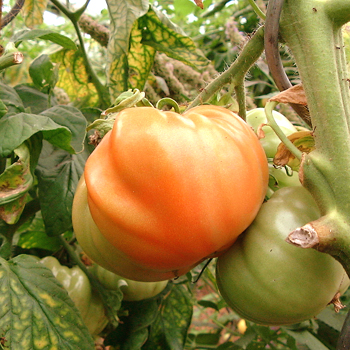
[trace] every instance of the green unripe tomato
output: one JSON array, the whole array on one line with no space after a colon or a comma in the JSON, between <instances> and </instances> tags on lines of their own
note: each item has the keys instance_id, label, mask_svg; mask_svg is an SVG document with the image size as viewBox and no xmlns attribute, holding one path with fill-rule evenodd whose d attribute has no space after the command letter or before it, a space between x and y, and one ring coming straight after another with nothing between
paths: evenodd
<instances>
[{"instance_id":1,"label":"green unripe tomato","mask_svg":"<svg viewBox=\"0 0 350 350\"><path fill-rule=\"evenodd\" d=\"M344 292L349 285L349 280L341 264L328 254L321 253L313 249L304 249L288 244L285 240L289 233L295 229L313 220L319 218L320 214L317 206L309 192L302 186L283 188L275 192L269 201L263 204L256 218L251 225L239 238L230 249L217 259L216 275L219 290L224 299L231 308L243 318L264 325L285 325L298 323L312 318L322 311L338 292Z\"/></svg>"},{"instance_id":2,"label":"green unripe tomato","mask_svg":"<svg viewBox=\"0 0 350 350\"><path fill-rule=\"evenodd\" d=\"M137 301L147 299L155 296L162 292L168 284L168 280L164 281L154 282L144 282L136 281L124 278L113 273L96 264L89 268L92 273L97 279L106 289L115 290L120 289L124 296L124 300L129 301Z\"/></svg>"},{"instance_id":3,"label":"green unripe tomato","mask_svg":"<svg viewBox=\"0 0 350 350\"><path fill-rule=\"evenodd\" d=\"M280 168L276 168L273 164L269 164L269 172L270 176L269 181L269 187L274 191L276 191L284 187L297 186L301 186L301 184L299 178L298 172L294 171L292 171L289 167L289 171L288 174L285 167Z\"/></svg>"},{"instance_id":4,"label":"green unripe tomato","mask_svg":"<svg viewBox=\"0 0 350 350\"><path fill-rule=\"evenodd\" d=\"M273 158L277 152L277 148L281 141L270 126L263 126L262 129L266 137L261 138L260 142L264 149L266 154L267 158ZM246 117L246 121L253 129L255 133L257 133L259 126L267 123L267 121L264 108L257 108L251 110L247 112ZM286 136L288 136L297 131L297 130L289 120L283 115L277 111L273 111L273 116L277 124L281 129Z\"/></svg>"},{"instance_id":5,"label":"green unripe tomato","mask_svg":"<svg viewBox=\"0 0 350 350\"><path fill-rule=\"evenodd\" d=\"M77 266L70 268L66 266L62 266L58 260L51 255L40 260L41 263L51 270L56 279L58 280L67 291L69 296L72 300L79 311L85 324L92 335L97 335L104 329L108 322L102 301L98 295L92 290L90 282L88 278L82 270Z\"/></svg>"}]
</instances>

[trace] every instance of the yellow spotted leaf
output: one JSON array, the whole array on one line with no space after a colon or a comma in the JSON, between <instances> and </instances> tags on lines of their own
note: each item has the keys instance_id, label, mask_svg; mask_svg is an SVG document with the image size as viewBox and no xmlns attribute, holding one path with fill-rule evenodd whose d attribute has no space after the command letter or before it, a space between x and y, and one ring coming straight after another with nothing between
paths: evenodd
<instances>
[{"instance_id":1,"label":"yellow spotted leaf","mask_svg":"<svg viewBox=\"0 0 350 350\"><path fill-rule=\"evenodd\" d=\"M88 105L91 106L96 106L98 103L98 95L96 89L93 84L89 81L89 77L86 71L82 55L80 50L62 49L49 56L52 62L60 64L58 72L59 80L56 86L62 88L67 94L76 107L80 107Z\"/></svg>"},{"instance_id":2,"label":"yellow spotted leaf","mask_svg":"<svg viewBox=\"0 0 350 350\"><path fill-rule=\"evenodd\" d=\"M163 52L173 58L181 61L199 70L201 70L208 65L208 61L202 53L197 49L193 40L189 37L177 26L173 23L164 15L149 5L148 1L144 0L107 0L111 20L110 37L107 53L107 85L109 86L111 95L114 97L127 90L136 88L142 91L146 82L149 78L156 51Z\"/></svg>"},{"instance_id":3,"label":"yellow spotted leaf","mask_svg":"<svg viewBox=\"0 0 350 350\"><path fill-rule=\"evenodd\" d=\"M26 26L29 28L34 28L34 27L43 23L43 14L46 9L48 1L49 0L26 0L23 7L22 11Z\"/></svg>"},{"instance_id":4,"label":"yellow spotted leaf","mask_svg":"<svg viewBox=\"0 0 350 350\"><path fill-rule=\"evenodd\" d=\"M94 343L75 306L65 290L54 277L51 271L33 257L25 255L20 255L9 261L0 258L0 327L5 349L18 350L95 350Z\"/></svg>"}]
</instances>

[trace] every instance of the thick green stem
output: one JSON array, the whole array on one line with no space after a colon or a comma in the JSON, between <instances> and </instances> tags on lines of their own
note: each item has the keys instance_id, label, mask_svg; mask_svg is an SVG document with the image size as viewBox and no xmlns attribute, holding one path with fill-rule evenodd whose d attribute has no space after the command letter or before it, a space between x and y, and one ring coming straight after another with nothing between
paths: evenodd
<instances>
[{"instance_id":1,"label":"thick green stem","mask_svg":"<svg viewBox=\"0 0 350 350\"><path fill-rule=\"evenodd\" d=\"M285 0L280 25L281 32L293 54L301 77L306 95L314 132L316 150L303 157L300 175L303 184L313 195L320 208L322 217L299 230L291 233L290 238L291 242L304 247L312 247L330 254L339 260L350 274L350 125L350 98L346 64L341 32L341 27L345 22L350 20L350 2L339 0ZM315 236L311 243L304 245L299 242L304 238L306 242L311 236Z\"/></svg>"},{"instance_id":2,"label":"thick green stem","mask_svg":"<svg viewBox=\"0 0 350 350\"><path fill-rule=\"evenodd\" d=\"M208 101L210 98L227 84L231 83L237 92L237 87L241 85L241 89L238 88L238 92L241 92L244 85L244 81L246 74L262 53L264 49L264 32L263 27L260 27L244 47L241 53L228 70L227 70L209 84L197 97L190 105L187 109L189 109ZM242 104L242 98L240 97L238 102L240 103L240 112L245 113L245 108L241 106Z\"/></svg>"},{"instance_id":3,"label":"thick green stem","mask_svg":"<svg viewBox=\"0 0 350 350\"><path fill-rule=\"evenodd\" d=\"M23 61L24 57L22 53L20 52L11 52L13 53L8 53L0 57L0 71L1 71L11 66L21 64Z\"/></svg>"}]
</instances>

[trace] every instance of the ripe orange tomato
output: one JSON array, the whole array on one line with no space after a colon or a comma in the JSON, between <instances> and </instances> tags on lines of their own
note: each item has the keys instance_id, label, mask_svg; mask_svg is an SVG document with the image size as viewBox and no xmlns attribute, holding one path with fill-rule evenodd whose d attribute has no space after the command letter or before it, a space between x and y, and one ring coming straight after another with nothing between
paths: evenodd
<instances>
[{"instance_id":1,"label":"ripe orange tomato","mask_svg":"<svg viewBox=\"0 0 350 350\"><path fill-rule=\"evenodd\" d=\"M126 278L144 281L153 281L172 278L184 273L206 258L217 256L233 244L239 234L247 228L257 214L265 195L269 176L267 161L264 151L252 129L239 116L219 106L203 105L192 109L182 115L172 112L160 111L151 107L144 107L125 109L118 114L112 130L108 133L90 156L85 166L84 177L76 192L73 209L73 224L78 239L87 255L107 269ZM94 228L88 223L90 212ZM91 230L95 238L91 239Z\"/></svg>"}]
</instances>

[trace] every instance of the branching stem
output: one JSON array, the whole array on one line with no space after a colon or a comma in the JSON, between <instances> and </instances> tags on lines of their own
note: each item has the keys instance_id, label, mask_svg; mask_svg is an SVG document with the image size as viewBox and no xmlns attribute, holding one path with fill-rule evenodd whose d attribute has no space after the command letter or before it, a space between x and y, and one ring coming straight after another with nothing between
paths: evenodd
<instances>
[{"instance_id":1,"label":"branching stem","mask_svg":"<svg viewBox=\"0 0 350 350\"><path fill-rule=\"evenodd\" d=\"M212 96L223 88L227 84L232 84L237 92L237 86L242 86L238 90L240 94L244 86L244 80L247 73L251 67L261 55L264 49L264 28L260 27L246 44L238 57L227 70L209 84L194 100L187 109L187 110L200 104L207 102ZM243 106L243 104L241 95L238 101L240 104L239 108L241 117L245 120L245 101Z\"/></svg>"}]
</instances>

